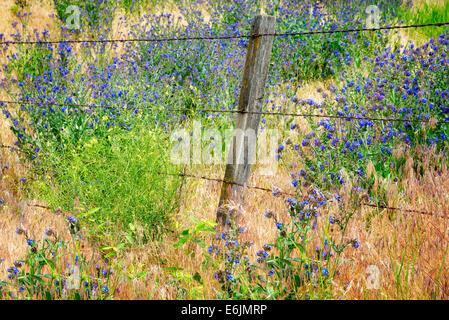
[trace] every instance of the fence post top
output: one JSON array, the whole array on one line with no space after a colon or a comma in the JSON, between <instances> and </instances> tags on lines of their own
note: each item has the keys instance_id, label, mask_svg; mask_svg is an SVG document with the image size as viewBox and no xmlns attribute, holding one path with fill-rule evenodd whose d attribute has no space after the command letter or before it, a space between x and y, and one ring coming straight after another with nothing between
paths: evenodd
<instances>
[{"instance_id":1,"label":"fence post top","mask_svg":"<svg viewBox=\"0 0 449 320\"><path fill-rule=\"evenodd\" d=\"M274 33L275 29L276 20L274 16L264 15L260 14L262 15L257 15L252 22L251 27L251 33L254 37L254 35L258 35L269 34Z\"/></svg>"},{"instance_id":2,"label":"fence post top","mask_svg":"<svg viewBox=\"0 0 449 320\"><path fill-rule=\"evenodd\" d=\"M262 14L260 14L255 17L253 21L254 24L265 22L271 23L275 21L275 17L270 15Z\"/></svg>"}]
</instances>

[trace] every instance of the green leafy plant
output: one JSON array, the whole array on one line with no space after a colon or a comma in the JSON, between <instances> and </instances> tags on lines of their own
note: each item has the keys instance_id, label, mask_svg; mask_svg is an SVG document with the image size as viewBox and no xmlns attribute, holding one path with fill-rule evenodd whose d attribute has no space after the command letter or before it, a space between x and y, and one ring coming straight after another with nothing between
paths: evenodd
<instances>
[{"instance_id":1,"label":"green leafy plant","mask_svg":"<svg viewBox=\"0 0 449 320\"><path fill-rule=\"evenodd\" d=\"M195 244L199 244L203 249L206 245L204 240L204 236L211 233L215 233L215 228L218 224L216 222L206 219L200 220L196 218L191 216L190 220L194 222L194 225L190 228L184 229L179 235L179 240L173 244L175 248L180 248L189 243ZM191 250L187 249L187 254L191 256L195 253Z\"/></svg>"},{"instance_id":2,"label":"green leafy plant","mask_svg":"<svg viewBox=\"0 0 449 320\"><path fill-rule=\"evenodd\" d=\"M79 205L87 209L87 213L79 215L80 220L92 227L92 236L99 232L104 235L117 228L131 224L143 226L145 241L162 236L167 230L166 226L171 213L177 206L177 192L180 185L180 180L166 175L166 173L176 173L176 167L170 163L169 154L163 151L165 141L162 133L148 131L143 125L132 132L117 130L107 139L92 137L85 145L74 148L68 147L61 153L42 159L41 165L36 168L36 173L53 181L52 183L42 180L35 182L37 195L55 206L60 206L65 210L69 211L77 210L72 199L78 199ZM112 253L124 247L120 245L107 245ZM130 241L125 239L125 243Z\"/></svg>"}]
</instances>

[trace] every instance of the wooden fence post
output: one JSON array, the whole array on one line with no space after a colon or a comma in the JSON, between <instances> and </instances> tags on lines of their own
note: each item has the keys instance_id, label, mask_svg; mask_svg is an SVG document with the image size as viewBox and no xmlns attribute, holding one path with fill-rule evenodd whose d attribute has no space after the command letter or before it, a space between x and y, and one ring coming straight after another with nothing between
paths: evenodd
<instances>
[{"instance_id":1,"label":"wooden fence post","mask_svg":"<svg viewBox=\"0 0 449 320\"><path fill-rule=\"evenodd\" d=\"M224 206L227 202L232 201L236 203L243 204L244 198L244 189L246 185L250 174L251 166L255 158L257 133L261 116L260 114L244 113L245 112L262 112L265 87L270 63L272 47L274 36L259 36L262 34L273 34L275 31L275 17L263 15L257 15L252 23L251 32L252 36L249 41L246 58L239 101L239 110L244 112L238 114L236 125L226 167L225 175L223 180L228 182L223 182L217 215L217 222L225 224L228 217L228 213Z\"/></svg>"}]
</instances>

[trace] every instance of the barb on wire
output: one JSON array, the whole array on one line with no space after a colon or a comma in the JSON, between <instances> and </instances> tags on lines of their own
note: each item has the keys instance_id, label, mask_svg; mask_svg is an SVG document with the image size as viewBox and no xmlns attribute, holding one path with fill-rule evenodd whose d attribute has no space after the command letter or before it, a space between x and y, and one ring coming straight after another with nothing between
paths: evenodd
<instances>
[{"instance_id":1,"label":"barb on wire","mask_svg":"<svg viewBox=\"0 0 449 320\"><path fill-rule=\"evenodd\" d=\"M4 145L0 145L0 148L7 149L11 150L9 151L23 152L25 151L21 150L18 148L14 146Z\"/></svg>"},{"instance_id":2,"label":"barb on wire","mask_svg":"<svg viewBox=\"0 0 449 320\"><path fill-rule=\"evenodd\" d=\"M446 214L436 213L432 213L419 210L411 209L400 208L382 205L376 204L366 203L362 203L362 205L381 209L385 209L397 211L401 211L409 213L417 213L419 214L433 216L446 219L449 219L449 216Z\"/></svg>"},{"instance_id":3,"label":"barb on wire","mask_svg":"<svg viewBox=\"0 0 449 320\"><path fill-rule=\"evenodd\" d=\"M368 31L376 31L413 28L430 27L439 27L449 25L449 22L441 22L437 23L420 24L404 25L388 26L373 28L357 28L329 30L308 31L284 33L269 33L254 35L250 34L246 35L214 36L202 36L180 37L143 38L113 39L100 39L96 40L94 39L72 40L68 39L64 40L56 40L44 41L40 40L30 41L24 41L8 40L0 41L0 45L4 44L25 45L39 44L43 45L46 44L51 45L65 43L65 44L74 43L82 43L86 44L91 43L114 43L137 42L169 42L176 41L199 40L206 40L210 41L221 40L239 39L264 36L282 37L295 36L325 34L342 33L350 33Z\"/></svg>"},{"instance_id":4,"label":"barb on wire","mask_svg":"<svg viewBox=\"0 0 449 320\"><path fill-rule=\"evenodd\" d=\"M231 181L221 179L202 176L182 173L177 174L169 173L162 173L160 172L156 174L164 175L175 176L191 178L199 179L209 181L219 182L229 184L235 185L246 188L251 189L259 190L278 194L282 194L290 196L296 196L296 195L289 193L281 191L278 189L271 189L257 186L253 186L241 184Z\"/></svg>"}]
</instances>

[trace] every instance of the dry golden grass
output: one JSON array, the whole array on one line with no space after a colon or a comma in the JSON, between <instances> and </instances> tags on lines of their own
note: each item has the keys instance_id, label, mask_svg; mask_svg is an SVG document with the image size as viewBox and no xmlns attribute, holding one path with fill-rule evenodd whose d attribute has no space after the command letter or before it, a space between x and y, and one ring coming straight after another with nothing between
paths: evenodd
<instances>
[{"instance_id":1,"label":"dry golden grass","mask_svg":"<svg viewBox=\"0 0 449 320\"><path fill-rule=\"evenodd\" d=\"M429 4L442 5L446 2L448 1L446 0L414 0L413 3L413 4L415 7L419 7L423 5L425 3Z\"/></svg>"},{"instance_id":2,"label":"dry golden grass","mask_svg":"<svg viewBox=\"0 0 449 320\"><path fill-rule=\"evenodd\" d=\"M343 258L352 259L340 268L340 274L335 280L334 294L345 299L415 299L432 298L443 299L449 296L447 261L448 235L448 220L419 214L377 209L369 207L359 207L356 211L355 217L348 227L347 239L357 238L362 245L357 249L350 249ZM217 285L211 271L203 272L201 268L205 249L195 245L189 248L195 252L195 257L188 257L182 249L174 249L172 245L177 239L175 235L162 243L146 245L142 248L126 251L120 259L126 268L139 266L150 272L147 279L136 280L123 284L123 298L135 298L138 291L139 297L162 298L173 299L179 297L178 283L163 271L167 267L181 267L183 274L193 274L198 271L204 280L204 287L198 288L198 284L185 282L181 285L190 287L193 293L195 287L203 294L182 296L186 298L215 298L214 289ZM392 193L402 185L406 185L407 200L397 194L391 196L388 205L404 208L417 208L431 212L447 212L447 207L438 195L447 194L449 187L447 180L449 173L445 168L441 175L429 170L421 182L414 178L407 177L393 185L388 181L383 181L379 184ZM251 252L253 259L257 249L272 241L276 234L274 223L264 217L264 212L271 210L276 213L281 221L288 218L282 197L274 198L270 193L254 190L246 190L246 206L242 209L243 225L247 228L244 237L255 242ZM176 218L177 222L185 227L189 226L189 216L214 220L219 197L220 187L218 183L192 179L187 181L182 205ZM287 169L282 169L276 177L263 177L256 168L248 184L269 187L277 187L288 192L290 180ZM367 289L367 281L370 281L370 266L376 266L380 272L380 289ZM338 213L333 206L329 206L321 212L321 222ZM202 170L200 174L208 176L217 176L217 169ZM161 280L160 286L150 280L158 276ZM348 194L349 190L342 190L342 194ZM208 242L213 243L213 235ZM321 231L317 230L316 237Z\"/></svg>"},{"instance_id":3,"label":"dry golden grass","mask_svg":"<svg viewBox=\"0 0 449 320\"><path fill-rule=\"evenodd\" d=\"M396 299L447 298L449 293L447 280L448 276L446 257L448 245L448 219L415 213L387 210L374 210L368 207L362 207L350 227L362 244L359 250L354 254L354 261L346 266L343 278L352 284L345 298L380 298ZM425 165L425 173L421 181L414 176L413 171L409 170L402 180L395 183L386 180L379 183L387 192L388 206L410 209L416 209L436 214L447 212L446 197L448 186L446 182L447 168L443 168L440 176L436 171ZM366 290L365 286L366 276L366 269L370 264L378 267L381 275L380 280L381 286L379 290Z\"/></svg>"},{"instance_id":4,"label":"dry golden grass","mask_svg":"<svg viewBox=\"0 0 449 320\"><path fill-rule=\"evenodd\" d=\"M32 12L32 15L25 20L30 31L31 30L37 29L41 31L46 29L52 34L57 30L55 25L50 18L50 16L56 13L50 1L46 0L44 1L28 1L28 6L23 10L19 9L19 11L26 12ZM11 24L19 20L14 15L11 9L14 6L15 2L14 0L2 0L0 3L0 12L2 12L2 18L0 22L0 29L1 31L7 38L13 31Z\"/></svg>"}]
</instances>

